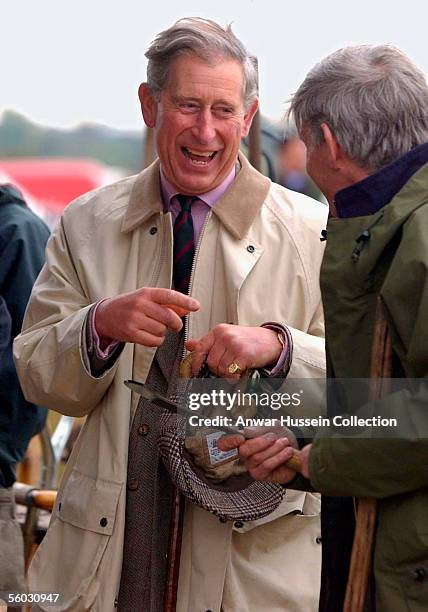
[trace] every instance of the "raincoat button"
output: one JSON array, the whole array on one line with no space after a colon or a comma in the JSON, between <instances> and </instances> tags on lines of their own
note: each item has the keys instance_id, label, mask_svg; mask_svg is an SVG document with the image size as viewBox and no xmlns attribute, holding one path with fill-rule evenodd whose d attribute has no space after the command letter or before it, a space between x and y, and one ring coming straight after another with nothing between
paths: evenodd
<instances>
[{"instance_id":1,"label":"raincoat button","mask_svg":"<svg viewBox=\"0 0 428 612\"><path fill-rule=\"evenodd\" d=\"M255 249L256 248L252 245L248 245L250 246L247 246L247 251L250 253L254 253Z\"/></svg>"},{"instance_id":2,"label":"raincoat button","mask_svg":"<svg viewBox=\"0 0 428 612\"><path fill-rule=\"evenodd\" d=\"M413 572L414 578L416 581L421 582L427 579L428 577L428 572L427 568L423 567L419 568L418 568Z\"/></svg>"},{"instance_id":3,"label":"raincoat button","mask_svg":"<svg viewBox=\"0 0 428 612\"><path fill-rule=\"evenodd\" d=\"M134 491L138 489L138 479L134 478L129 480L128 479L127 488L130 490Z\"/></svg>"},{"instance_id":4,"label":"raincoat button","mask_svg":"<svg viewBox=\"0 0 428 612\"><path fill-rule=\"evenodd\" d=\"M244 523L241 521L235 521L234 526L235 528L239 529L243 527L244 527Z\"/></svg>"},{"instance_id":5,"label":"raincoat button","mask_svg":"<svg viewBox=\"0 0 428 612\"><path fill-rule=\"evenodd\" d=\"M317 536L316 538L316 542L317 544L321 544L322 542L322 538L321 536Z\"/></svg>"},{"instance_id":6,"label":"raincoat button","mask_svg":"<svg viewBox=\"0 0 428 612\"><path fill-rule=\"evenodd\" d=\"M148 424L142 424L144 425L140 425L138 429L138 434L142 436L144 436L148 434L150 430L150 428Z\"/></svg>"},{"instance_id":7,"label":"raincoat button","mask_svg":"<svg viewBox=\"0 0 428 612\"><path fill-rule=\"evenodd\" d=\"M151 227L149 231L150 235L155 235L157 233L158 229L158 228L154 226L155 227Z\"/></svg>"},{"instance_id":8,"label":"raincoat button","mask_svg":"<svg viewBox=\"0 0 428 612\"><path fill-rule=\"evenodd\" d=\"M100 522L100 526L105 527L107 526L108 522L107 518L103 517L104 518L101 518Z\"/></svg>"}]
</instances>

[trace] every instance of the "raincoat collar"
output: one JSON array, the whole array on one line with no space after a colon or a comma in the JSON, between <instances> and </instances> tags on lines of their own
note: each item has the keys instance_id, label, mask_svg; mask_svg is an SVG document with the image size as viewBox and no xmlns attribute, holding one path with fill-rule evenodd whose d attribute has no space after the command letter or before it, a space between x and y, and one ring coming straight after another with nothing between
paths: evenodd
<instances>
[{"instance_id":1,"label":"raincoat collar","mask_svg":"<svg viewBox=\"0 0 428 612\"><path fill-rule=\"evenodd\" d=\"M238 158L241 168L232 184L218 201L213 208L213 212L230 233L237 239L241 239L247 234L269 191L271 183L270 179L264 176L254 169L243 155L239 154ZM122 232L130 232L154 214L160 214L163 210L160 182L160 164L158 159L137 176L132 190L128 207L122 223Z\"/></svg>"}]
</instances>

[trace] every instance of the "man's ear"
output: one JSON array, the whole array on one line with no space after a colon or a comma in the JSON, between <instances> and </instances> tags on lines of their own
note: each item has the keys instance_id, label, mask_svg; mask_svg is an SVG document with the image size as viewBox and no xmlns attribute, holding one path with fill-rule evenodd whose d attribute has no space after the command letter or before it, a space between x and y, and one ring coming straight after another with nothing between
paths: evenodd
<instances>
[{"instance_id":1,"label":"man's ear","mask_svg":"<svg viewBox=\"0 0 428 612\"><path fill-rule=\"evenodd\" d=\"M257 98L251 105L249 109L246 112L244 116L244 121L242 129L241 138L245 138L248 134L250 129L253 118L258 109L259 102Z\"/></svg>"},{"instance_id":2,"label":"man's ear","mask_svg":"<svg viewBox=\"0 0 428 612\"><path fill-rule=\"evenodd\" d=\"M328 156L328 160L332 168L336 169L339 167L343 157L343 151L341 147L337 141L333 133L327 123L322 123L320 127L322 131L327 150Z\"/></svg>"},{"instance_id":3,"label":"man's ear","mask_svg":"<svg viewBox=\"0 0 428 612\"><path fill-rule=\"evenodd\" d=\"M144 120L144 121L149 128L155 127L158 109L158 103L155 99L146 83L143 83L139 85L138 95Z\"/></svg>"}]
</instances>

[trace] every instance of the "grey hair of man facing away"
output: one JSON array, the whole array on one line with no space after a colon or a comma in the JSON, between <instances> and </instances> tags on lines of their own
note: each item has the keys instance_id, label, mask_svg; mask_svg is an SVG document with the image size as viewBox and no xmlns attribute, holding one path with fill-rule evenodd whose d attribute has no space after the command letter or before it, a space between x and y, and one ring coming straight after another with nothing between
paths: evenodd
<instances>
[{"instance_id":1,"label":"grey hair of man facing away","mask_svg":"<svg viewBox=\"0 0 428 612\"><path fill-rule=\"evenodd\" d=\"M339 144L352 160L370 172L378 171L414 147L428 140L428 92L424 73L400 50L390 45L360 45L343 48L328 56L312 68L292 99L289 115L293 117L299 133L307 129L312 145L323 143L322 123L327 123Z\"/></svg>"},{"instance_id":2,"label":"grey hair of man facing away","mask_svg":"<svg viewBox=\"0 0 428 612\"><path fill-rule=\"evenodd\" d=\"M158 98L166 86L172 62L179 56L185 54L194 54L212 66L220 58L235 60L242 65L244 80L244 105L247 110L258 97L258 79L257 60L254 56L250 55L242 43L234 34L230 25L223 28L213 21L200 18L184 18L177 21L174 25L158 34L145 54L149 61L147 69L147 84L154 96Z\"/></svg>"}]
</instances>

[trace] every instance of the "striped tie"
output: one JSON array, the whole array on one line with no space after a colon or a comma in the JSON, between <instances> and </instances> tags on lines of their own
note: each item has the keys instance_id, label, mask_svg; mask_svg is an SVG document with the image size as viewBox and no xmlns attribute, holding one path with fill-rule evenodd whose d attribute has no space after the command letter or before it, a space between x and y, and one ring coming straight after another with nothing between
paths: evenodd
<instances>
[{"instance_id":1,"label":"striped tie","mask_svg":"<svg viewBox=\"0 0 428 612\"><path fill-rule=\"evenodd\" d=\"M194 246L194 235L193 222L191 212L191 205L197 198L193 196L187 196L177 193L176 197L181 206L181 210L176 219L174 226L174 248L173 252L174 258L174 268L173 273L175 290L185 293L187 293L189 286L195 247Z\"/></svg>"}]
</instances>

